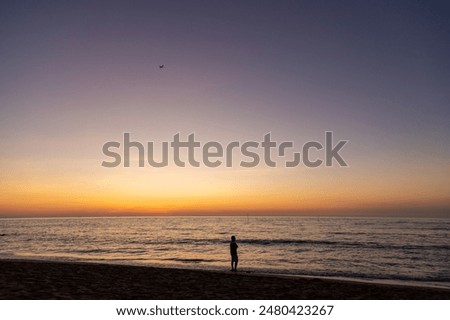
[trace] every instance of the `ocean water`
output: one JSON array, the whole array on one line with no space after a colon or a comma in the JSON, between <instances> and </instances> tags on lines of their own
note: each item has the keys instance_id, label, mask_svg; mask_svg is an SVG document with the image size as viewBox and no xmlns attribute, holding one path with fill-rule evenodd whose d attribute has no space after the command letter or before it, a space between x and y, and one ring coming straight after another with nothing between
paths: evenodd
<instances>
[{"instance_id":1,"label":"ocean water","mask_svg":"<svg viewBox=\"0 0 450 320\"><path fill-rule=\"evenodd\" d=\"M0 219L0 258L24 258L96 262L225 270L229 270L229 240L231 235L236 235L239 247L239 268L244 272L257 272L372 280L382 280L440 286L450 288L450 219L365 218L293 217L222 217L143 217Z\"/></svg>"}]
</instances>

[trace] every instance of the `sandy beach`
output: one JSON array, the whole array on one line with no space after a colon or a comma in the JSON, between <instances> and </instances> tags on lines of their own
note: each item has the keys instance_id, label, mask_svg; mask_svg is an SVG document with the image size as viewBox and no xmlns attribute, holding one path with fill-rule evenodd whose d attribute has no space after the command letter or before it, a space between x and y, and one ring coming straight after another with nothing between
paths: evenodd
<instances>
[{"instance_id":1,"label":"sandy beach","mask_svg":"<svg viewBox=\"0 0 450 320\"><path fill-rule=\"evenodd\" d=\"M450 299L450 290L433 288L391 285L313 278L309 279L278 276L213 271L163 268L86 263L36 261L28 260L0 260L0 299L7 299Z\"/></svg>"}]
</instances>

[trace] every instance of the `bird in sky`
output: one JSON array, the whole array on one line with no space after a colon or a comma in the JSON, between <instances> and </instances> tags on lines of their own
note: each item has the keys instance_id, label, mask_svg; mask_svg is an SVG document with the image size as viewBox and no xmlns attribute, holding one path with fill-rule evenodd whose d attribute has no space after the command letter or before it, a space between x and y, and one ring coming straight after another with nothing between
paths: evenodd
<instances>
[{"instance_id":1,"label":"bird in sky","mask_svg":"<svg viewBox=\"0 0 450 320\"><path fill-rule=\"evenodd\" d=\"M160 69L164 68L164 64L160 65L159 66Z\"/></svg>"}]
</instances>

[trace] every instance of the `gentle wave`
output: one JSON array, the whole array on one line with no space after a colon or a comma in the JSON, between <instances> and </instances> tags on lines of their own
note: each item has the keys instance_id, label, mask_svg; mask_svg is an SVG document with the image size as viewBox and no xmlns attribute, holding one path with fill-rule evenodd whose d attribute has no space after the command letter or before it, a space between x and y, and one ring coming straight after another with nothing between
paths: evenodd
<instances>
[{"instance_id":1,"label":"gentle wave","mask_svg":"<svg viewBox=\"0 0 450 320\"><path fill-rule=\"evenodd\" d=\"M387 279L403 281L436 282L450 285L450 245L448 239L450 219L399 219L260 217L243 218L239 217L201 217L194 218L162 217L156 218L99 218L33 219L0 219L0 254L2 258L27 257L76 261L98 261L115 263L228 270L229 260L229 237L234 234L238 236L240 267L244 271L299 275L354 278L359 279Z\"/></svg>"}]
</instances>

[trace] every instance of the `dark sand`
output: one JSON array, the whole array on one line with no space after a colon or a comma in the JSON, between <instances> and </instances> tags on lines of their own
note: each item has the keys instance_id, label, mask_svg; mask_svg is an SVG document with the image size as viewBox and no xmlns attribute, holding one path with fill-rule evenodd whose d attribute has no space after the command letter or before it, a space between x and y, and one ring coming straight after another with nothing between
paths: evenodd
<instances>
[{"instance_id":1,"label":"dark sand","mask_svg":"<svg viewBox=\"0 0 450 320\"><path fill-rule=\"evenodd\" d=\"M205 271L177 269L99 264L10 260L0 260L0 299L7 299L450 299L450 290L418 287L411 287L322 279L313 279L226 272Z\"/></svg>"}]
</instances>

